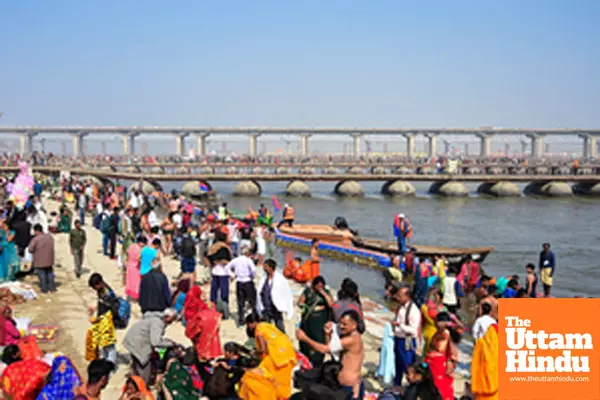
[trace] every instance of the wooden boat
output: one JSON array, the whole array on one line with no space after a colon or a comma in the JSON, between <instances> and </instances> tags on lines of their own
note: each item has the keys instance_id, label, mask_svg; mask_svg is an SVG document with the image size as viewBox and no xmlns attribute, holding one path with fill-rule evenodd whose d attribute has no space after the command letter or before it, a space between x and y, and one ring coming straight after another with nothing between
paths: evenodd
<instances>
[{"instance_id":1,"label":"wooden boat","mask_svg":"<svg viewBox=\"0 0 600 400\"><path fill-rule=\"evenodd\" d=\"M411 244L408 246L415 249L418 256L423 257L431 257L435 255L443 255L454 261L463 257L472 255L475 256L478 262L483 262L489 253L493 251L494 247L489 246L472 248L459 248L438 246ZM352 244L356 247L388 254L398 254L398 246L396 242L383 240L352 237Z\"/></svg>"},{"instance_id":2,"label":"wooden boat","mask_svg":"<svg viewBox=\"0 0 600 400\"><path fill-rule=\"evenodd\" d=\"M330 226L322 225L294 224L292 227L283 224L279 229L282 233L308 239L316 239L327 242L351 245L354 235L348 230L340 230Z\"/></svg>"}]
</instances>

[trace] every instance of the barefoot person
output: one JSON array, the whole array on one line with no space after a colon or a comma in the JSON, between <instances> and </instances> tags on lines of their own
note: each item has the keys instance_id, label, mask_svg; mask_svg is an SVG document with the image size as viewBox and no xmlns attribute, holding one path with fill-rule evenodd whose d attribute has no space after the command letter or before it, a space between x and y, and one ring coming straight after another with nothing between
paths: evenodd
<instances>
[{"instance_id":1,"label":"barefoot person","mask_svg":"<svg viewBox=\"0 0 600 400\"><path fill-rule=\"evenodd\" d=\"M539 261L539 265L541 280L543 285L544 297L550 297L551 289L553 282L553 275L555 270L556 262L554 254L550 249L550 243L544 243L542 252L540 254Z\"/></svg>"},{"instance_id":2,"label":"barefoot person","mask_svg":"<svg viewBox=\"0 0 600 400\"><path fill-rule=\"evenodd\" d=\"M342 368L338 376L338 381L351 397L354 400L362 400L364 397L364 386L361 376L361 370L364 358L364 348L361 335L357 330L360 318L357 312L353 310L349 310L344 313L340 319L339 323L340 335L339 340L331 340L333 329L333 324L329 323L325 326L326 342L329 344L323 344L309 338L303 330L299 329L296 332L297 339L301 342L306 343L315 350L323 354L330 353L337 353L341 352L341 361Z\"/></svg>"}]
</instances>

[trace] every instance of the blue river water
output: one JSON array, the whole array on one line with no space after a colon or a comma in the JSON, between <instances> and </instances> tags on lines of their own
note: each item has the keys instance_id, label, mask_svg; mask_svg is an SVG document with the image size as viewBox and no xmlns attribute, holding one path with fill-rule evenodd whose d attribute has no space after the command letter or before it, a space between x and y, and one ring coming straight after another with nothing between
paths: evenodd
<instances>
[{"instance_id":1,"label":"blue river water","mask_svg":"<svg viewBox=\"0 0 600 400\"><path fill-rule=\"evenodd\" d=\"M213 187L229 204L232 209L246 210L250 203L256 209L261 202L271 208L273 195L277 195L282 206L287 200L294 205L297 223L332 224L336 216L343 216L364 238L393 239L392 224L394 213L404 212L412 223L414 231L413 243L460 247L494 246L495 250L488 256L483 265L486 273L496 276L518 274L524 279L527 262L537 263L542 242L550 242L557 259L557 267L552 295L560 297L583 296L596 297L600 292L600 200L587 198L546 199L527 197L503 199L493 199L476 196L476 184L467 185L472 194L469 198L449 199L432 197L427 194L428 182L416 182L417 197L392 199L379 195L382 182L363 182L366 196L361 199L342 199L332 194L334 182L311 182L312 198L287 198L283 193L286 182L262 183L262 198L242 198L232 196L236 182L214 182ZM325 259L320 270L330 286L337 287L344 277L351 277L359 283L361 293L377 299L383 294L383 279L380 272L355 265ZM181 189L181 181L163 184L164 190Z\"/></svg>"}]
</instances>

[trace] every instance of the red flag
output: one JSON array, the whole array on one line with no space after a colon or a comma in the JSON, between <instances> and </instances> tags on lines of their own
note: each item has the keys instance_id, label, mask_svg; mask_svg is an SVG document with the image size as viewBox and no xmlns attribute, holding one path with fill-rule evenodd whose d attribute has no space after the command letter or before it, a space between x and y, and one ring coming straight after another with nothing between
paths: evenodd
<instances>
[{"instance_id":1,"label":"red flag","mask_svg":"<svg viewBox=\"0 0 600 400\"><path fill-rule=\"evenodd\" d=\"M277 197L278 196L274 195L273 196L272 200L275 211L275 212L279 212L281 207Z\"/></svg>"}]
</instances>

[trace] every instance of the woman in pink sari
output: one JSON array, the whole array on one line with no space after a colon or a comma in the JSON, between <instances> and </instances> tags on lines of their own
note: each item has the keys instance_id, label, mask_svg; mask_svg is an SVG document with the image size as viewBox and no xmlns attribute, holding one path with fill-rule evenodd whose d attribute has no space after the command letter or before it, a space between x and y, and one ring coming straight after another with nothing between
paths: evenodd
<instances>
[{"instance_id":1,"label":"woman in pink sari","mask_svg":"<svg viewBox=\"0 0 600 400\"><path fill-rule=\"evenodd\" d=\"M219 327L222 316L214 307L212 303L205 303L201 297L202 294L200 286L193 286L186 296L184 308L184 316L186 323L186 336L193 342L198 360L205 361L219 357L223 355L222 349L219 336Z\"/></svg>"},{"instance_id":2,"label":"woman in pink sari","mask_svg":"<svg viewBox=\"0 0 600 400\"><path fill-rule=\"evenodd\" d=\"M141 279L140 268L140 256L142 248L146 245L146 240L145 236L141 235L137 238L136 242L129 246L127 253L126 278L126 295L132 299L138 300Z\"/></svg>"}]
</instances>

